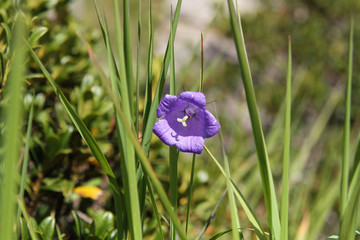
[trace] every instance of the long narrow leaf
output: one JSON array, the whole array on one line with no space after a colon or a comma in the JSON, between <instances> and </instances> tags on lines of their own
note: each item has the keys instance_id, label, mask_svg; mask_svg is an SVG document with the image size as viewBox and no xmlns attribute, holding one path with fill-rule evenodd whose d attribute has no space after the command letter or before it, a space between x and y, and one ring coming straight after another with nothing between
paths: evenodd
<instances>
[{"instance_id":1,"label":"long narrow leaf","mask_svg":"<svg viewBox=\"0 0 360 240\"><path fill-rule=\"evenodd\" d=\"M26 60L26 48L22 45L22 40L25 35L27 30L25 25L25 21L21 12L18 12L14 21L14 27L12 33L12 44L10 49L12 56L11 68L4 95L4 99L7 101L4 112L5 131L0 140L1 148L5 149L3 157L1 160L2 168L0 171L1 178L0 197L0 210L1 214L0 221L0 239L16 239L14 228L16 220L16 194L18 191L15 183L19 181L19 175L16 168L16 165L19 160L21 153L21 142L23 113L23 86L25 82Z\"/></svg>"},{"instance_id":2,"label":"long narrow leaf","mask_svg":"<svg viewBox=\"0 0 360 240\"><path fill-rule=\"evenodd\" d=\"M278 209L275 190L268 156L261 124L257 108L256 100L248 61L246 51L244 39L242 31L241 23L235 11L232 0L227 0L228 4L232 31L234 35L236 48L242 76L246 97L249 112L251 121L260 170L264 191L264 195L269 226L272 239L273 238L280 239L280 222Z\"/></svg>"},{"instance_id":3,"label":"long narrow leaf","mask_svg":"<svg viewBox=\"0 0 360 240\"><path fill-rule=\"evenodd\" d=\"M59 98L64 107L78 131L87 144L101 167L107 176L114 194L115 206L118 211L122 208L118 205L123 201L121 199L119 187L116 181L115 175L114 174L100 148L93 137L90 132L80 118L53 79L40 60L32 49L30 45L26 42L29 50L33 58L37 63L42 71L45 77L50 83L54 89L55 93ZM120 211L116 216L120 216Z\"/></svg>"},{"instance_id":4,"label":"long narrow leaf","mask_svg":"<svg viewBox=\"0 0 360 240\"><path fill-rule=\"evenodd\" d=\"M249 220L253 226L256 234L259 239L262 240L267 240L265 233L261 227L259 222L252 210L250 206L247 202L242 194L235 184L232 179L230 179L234 192L234 193L245 212ZM204 146L205 151L206 151L218 167L222 174L226 177L227 177L227 175L224 169L206 146Z\"/></svg>"},{"instance_id":5,"label":"long narrow leaf","mask_svg":"<svg viewBox=\"0 0 360 240\"><path fill-rule=\"evenodd\" d=\"M288 220L289 198L289 172L290 150L290 142L291 120L291 75L292 65L291 44L291 40L289 36L288 47L288 61L286 93L286 100L285 123L284 141L283 164L282 183L281 206L281 240L285 240L288 239Z\"/></svg>"},{"instance_id":6,"label":"long narrow leaf","mask_svg":"<svg viewBox=\"0 0 360 240\"><path fill-rule=\"evenodd\" d=\"M346 206L348 190L349 178L349 173L350 151L350 128L351 106L351 93L352 77L353 55L353 20L351 20L350 27L349 49L348 64L347 84L346 91L346 105L345 110L344 133L343 157L342 161L341 182L340 205L340 215L342 215L344 211Z\"/></svg>"}]
</instances>

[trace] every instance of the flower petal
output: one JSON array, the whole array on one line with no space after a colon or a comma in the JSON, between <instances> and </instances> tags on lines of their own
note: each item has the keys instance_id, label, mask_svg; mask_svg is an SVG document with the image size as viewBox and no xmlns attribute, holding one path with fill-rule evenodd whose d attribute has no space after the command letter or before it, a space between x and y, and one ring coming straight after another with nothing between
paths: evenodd
<instances>
[{"instance_id":1,"label":"flower petal","mask_svg":"<svg viewBox=\"0 0 360 240\"><path fill-rule=\"evenodd\" d=\"M157 116L158 118L162 117L171 110L172 107L175 102L177 101L177 97L176 96L167 94L162 100L160 104L157 109Z\"/></svg>"},{"instance_id":2,"label":"flower petal","mask_svg":"<svg viewBox=\"0 0 360 240\"><path fill-rule=\"evenodd\" d=\"M205 96L202 92L198 92L186 91L184 92L183 92L179 95L179 99L181 99L190 103L197 105L199 108L204 109L205 109L206 105L206 100Z\"/></svg>"},{"instance_id":3,"label":"flower petal","mask_svg":"<svg viewBox=\"0 0 360 240\"><path fill-rule=\"evenodd\" d=\"M161 141L170 146L175 145L176 143L176 139L174 136L178 135L177 134L169 125L167 119L163 118L161 119L159 119L155 124L153 128L153 132L159 137Z\"/></svg>"},{"instance_id":4,"label":"flower petal","mask_svg":"<svg viewBox=\"0 0 360 240\"><path fill-rule=\"evenodd\" d=\"M201 154L202 150L203 150L204 144L205 141L203 137L199 136L178 136L179 140L176 144L176 147L182 152L188 152L192 153Z\"/></svg>"},{"instance_id":5,"label":"flower petal","mask_svg":"<svg viewBox=\"0 0 360 240\"><path fill-rule=\"evenodd\" d=\"M205 119L205 125L204 127L205 131L204 136L205 138L209 138L213 136L218 133L219 129L220 129L220 125L218 121L209 111L205 110L204 113Z\"/></svg>"}]
</instances>

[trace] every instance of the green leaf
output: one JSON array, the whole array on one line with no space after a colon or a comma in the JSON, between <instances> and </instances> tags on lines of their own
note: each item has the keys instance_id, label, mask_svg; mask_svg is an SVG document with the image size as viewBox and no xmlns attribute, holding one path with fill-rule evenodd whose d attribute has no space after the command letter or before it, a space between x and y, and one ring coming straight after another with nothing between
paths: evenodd
<instances>
[{"instance_id":1,"label":"green leaf","mask_svg":"<svg viewBox=\"0 0 360 240\"><path fill-rule=\"evenodd\" d=\"M48 28L46 27L40 27L42 26L34 28L33 28L30 36L27 41L28 41L29 44L33 47L43 35L45 35L48 30Z\"/></svg>"},{"instance_id":2,"label":"green leaf","mask_svg":"<svg viewBox=\"0 0 360 240\"><path fill-rule=\"evenodd\" d=\"M270 164L262 128L257 107L255 94L253 86L249 63L248 61L242 28L240 20L240 16L236 14L232 0L228 0L229 13L232 30L234 37L237 54L239 63L248 107L254 138L260 171L264 193L267 215L271 236L274 239L280 239L280 221L275 188L271 171Z\"/></svg>"},{"instance_id":3,"label":"green leaf","mask_svg":"<svg viewBox=\"0 0 360 240\"><path fill-rule=\"evenodd\" d=\"M75 224L75 230L77 237L79 240L83 239L83 237L85 230L82 222L80 218L77 214L76 211L72 210L71 212L74 218Z\"/></svg>"},{"instance_id":4,"label":"green leaf","mask_svg":"<svg viewBox=\"0 0 360 240\"><path fill-rule=\"evenodd\" d=\"M115 220L114 216L111 212L107 211L103 212L104 211L96 211L95 213L94 211L91 215L95 224L95 235L101 237L107 237L109 234L114 228L114 220Z\"/></svg>"},{"instance_id":5,"label":"green leaf","mask_svg":"<svg viewBox=\"0 0 360 240\"><path fill-rule=\"evenodd\" d=\"M288 219L289 197L289 173L290 151L290 142L291 120L291 69L292 71L291 65L292 61L291 56L291 40L289 36L288 49L288 61L287 78L286 101L285 124L284 140L283 161L282 185L281 204L281 240L288 240Z\"/></svg>"},{"instance_id":6,"label":"green leaf","mask_svg":"<svg viewBox=\"0 0 360 240\"><path fill-rule=\"evenodd\" d=\"M26 222L23 218L20 218L21 232L21 240L30 240L30 237L28 229Z\"/></svg>"},{"instance_id":7,"label":"green leaf","mask_svg":"<svg viewBox=\"0 0 360 240\"><path fill-rule=\"evenodd\" d=\"M54 234L55 228L55 218L51 216L49 216L42 220L43 221L39 224L39 228L37 229L42 232L42 236L43 240L51 240Z\"/></svg>"}]
</instances>

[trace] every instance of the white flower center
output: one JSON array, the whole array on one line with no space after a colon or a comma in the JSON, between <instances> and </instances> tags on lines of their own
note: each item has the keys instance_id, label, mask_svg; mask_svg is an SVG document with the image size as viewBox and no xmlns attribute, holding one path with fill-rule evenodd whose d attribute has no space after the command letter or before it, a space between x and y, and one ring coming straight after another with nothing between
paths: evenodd
<instances>
[{"instance_id":1,"label":"white flower center","mask_svg":"<svg viewBox=\"0 0 360 240\"><path fill-rule=\"evenodd\" d=\"M183 127L186 127L187 126L186 121L189 117L186 115L182 118L177 118L177 121L182 123Z\"/></svg>"}]
</instances>

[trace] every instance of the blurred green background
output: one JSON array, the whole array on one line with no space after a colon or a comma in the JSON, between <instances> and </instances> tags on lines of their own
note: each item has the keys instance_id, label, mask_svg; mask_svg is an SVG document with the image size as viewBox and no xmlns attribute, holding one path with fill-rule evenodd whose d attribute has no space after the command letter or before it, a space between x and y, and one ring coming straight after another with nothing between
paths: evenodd
<instances>
[{"instance_id":1,"label":"blurred green background","mask_svg":"<svg viewBox=\"0 0 360 240\"><path fill-rule=\"evenodd\" d=\"M261 119L264 130L275 182L280 197L282 147L288 35L292 40L293 65L292 148L290 166L290 239L322 239L337 233L339 184L345 106L344 102L347 64L350 15L354 16L354 57L351 144L355 144L360 125L360 40L359 10L360 2L315 0L291 1L247 1L239 3L245 39ZM204 33L205 81L204 89L210 111L217 114L221 124L233 178L260 220L266 221L264 204L250 122L229 22L226 2L218 0L185 1L183 5L175 40L175 48L177 92L195 89L200 73L200 33ZM35 99L35 113L31 142L28 186L26 190L26 202L30 215L39 221L50 215L54 215L62 231L69 237L74 235L72 210L78 210L86 216L95 214L90 210L109 210L113 208L106 181L99 167L69 119L59 101L33 61L29 60L30 68L24 102L27 112L31 101ZM105 48L92 1L82 0L29 0L25 3L31 35L37 31L43 31L44 35L33 43L39 57L67 96L102 148L112 167L119 169L119 156L114 134L114 119L111 101L107 98L85 44L80 37L91 46L101 66L108 74ZM226 187L225 180L206 154L201 154L196 163L197 174L192 205L190 231L193 236L200 231ZM153 0L153 10L155 35L154 82L159 72L170 28L170 5L176 6L176 1ZM168 169L168 149L154 136L150 158L154 168L167 190L169 182ZM179 169L179 215L181 220L185 219L186 196L190 176L191 154L180 154ZM216 233L230 228L230 214L224 201L206 234L209 238ZM6 83L7 49L6 30L3 24L0 30L1 71L0 94ZM148 29L147 16L148 1L142 1L142 38L140 55L146 60ZM101 196L90 199L75 193L75 186L98 186L103 191ZM10 0L0 2L0 22L11 25L13 9ZM131 1L131 15L133 50L136 51L137 17L137 1ZM99 1L99 5L104 9L110 28L110 32L114 33L112 1ZM140 71L140 97L144 94L146 70L146 61L142 60ZM220 156L219 140L215 137L205 142L215 155ZM154 220L149 206L147 236L150 240L153 235ZM239 209L243 227L249 225L244 213ZM248 236L252 231L245 231Z\"/></svg>"}]
</instances>

